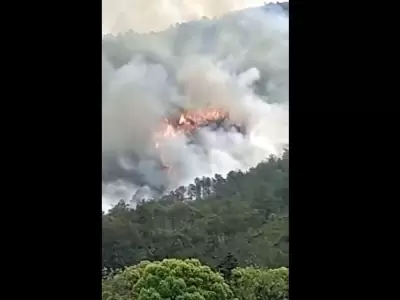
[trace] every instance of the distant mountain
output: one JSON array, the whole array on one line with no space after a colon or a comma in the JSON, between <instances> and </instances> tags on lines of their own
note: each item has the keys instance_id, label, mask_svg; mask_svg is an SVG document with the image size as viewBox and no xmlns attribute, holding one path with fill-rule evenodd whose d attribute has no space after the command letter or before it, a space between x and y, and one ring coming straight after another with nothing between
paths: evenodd
<instances>
[{"instance_id":1,"label":"distant mountain","mask_svg":"<svg viewBox=\"0 0 400 300\"><path fill-rule=\"evenodd\" d=\"M137 33L132 30L116 35L108 34L103 36L103 53L114 67L118 68L128 63L134 56L141 55L144 59L150 63L157 63L163 60L163 65L168 69L165 65L166 56L173 65L173 57L178 57L193 52L197 54L217 53L217 57L228 57L234 49L221 47L221 33L235 37L238 43L245 45L249 37L249 26L243 25L243 21L250 24L256 23L262 21L263 16L258 13L260 7L255 7L229 13L221 17L211 19L204 17L199 20L192 21L185 23L178 23L161 32L152 32L143 34ZM283 2L281 3L268 3L260 8L264 11L278 11L282 9L287 15L289 12L289 2Z\"/></svg>"},{"instance_id":2,"label":"distant mountain","mask_svg":"<svg viewBox=\"0 0 400 300\"><path fill-rule=\"evenodd\" d=\"M283 2L281 3L276 3L279 5L286 11L288 12L289 10L289 2Z\"/></svg>"}]
</instances>

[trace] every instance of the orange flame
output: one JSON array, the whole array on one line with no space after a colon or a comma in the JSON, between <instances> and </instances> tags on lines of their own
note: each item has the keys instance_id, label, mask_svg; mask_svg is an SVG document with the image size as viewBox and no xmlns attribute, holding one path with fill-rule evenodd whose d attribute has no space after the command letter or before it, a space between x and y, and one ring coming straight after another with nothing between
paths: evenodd
<instances>
[{"instance_id":1,"label":"orange flame","mask_svg":"<svg viewBox=\"0 0 400 300\"><path fill-rule=\"evenodd\" d=\"M214 121L228 117L228 114L218 109L205 109L187 112L189 111L184 111L180 116L178 120L164 119L159 130L155 132L154 137L157 144L161 138L169 138L174 137L180 134L185 133L183 134L191 133L199 127L208 123Z\"/></svg>"},{"instance_id":2,"label":"orange flame","mask_svg":"<svg viewBox=\"0 0 400 300\"><path fill-rule=\"evenodd\" d=\"M164 168L168 170L168 174L170 174L172 168L165 162L163 153L162 152L162 148L160 145L164 140L176 137L180 135L184 135L191 134L199 127L205 125L210 122L226 118L228 118L228 114L220 109L215 109L209 108L207 109L201 109L190 111L186 111L182 112L178 119L164 119L161 125L160 129L155 132L153 137L155 144L155 148L160 151L160 158L162 162Z\"/></svg>"}]
</instances>

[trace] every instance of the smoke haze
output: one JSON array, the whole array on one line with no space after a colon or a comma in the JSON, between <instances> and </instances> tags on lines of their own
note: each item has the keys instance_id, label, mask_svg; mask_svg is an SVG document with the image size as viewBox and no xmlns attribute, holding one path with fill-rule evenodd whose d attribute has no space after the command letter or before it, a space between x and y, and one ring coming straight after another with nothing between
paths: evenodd
<instances>
[{"instance_id":1,"label":"smoke haze","mask_svg":"<svg viewBox=\"0 0 400 300\"><path fill-rule=\"evenodd\" d=\"M228 12L244 9L245 8L262 6L265 3L269 3L272 1L256 0L149 0L102 0L102 8L103 32L108 33L118 33L130 30L140 33L163 30L176 23L181 23L199 19L203 17L219 17Z\"/></svg>"},{"instance_id":2,"label":"smoke haze","mask_svg":"<svg viewBox=\"0 0 400 300\"><path fill-rule=\"evenodd\" d=\"M272 154L279 155L288 143L288 16L278 5L245 9L211 20L203 19L172 27L158 33L142 34L137 32L164 29L171 24L203 16L219 16L226 12L263 3L262 1L222 1L152 1L149 7L149 1L103 1L103 26L112 32L127 32L119 35L106 35L103 39L103 64L102 71L103 93L102 139L103 155L103 207L105 208L121 199L135 200L157 195L167 189L171 189L191 183L195 177L212 176L217 173L223 175L232 170L247 170ZM198 130L195 144L182 134L162 144L163 157L177 172L169 174L159 166L160 154L156 150L152 136L164 119L184 109L188 111L206 107L218 107L229 113L229 122L245 125L246 134L233 130L217 130L204 127ZM175 2L175 7L165 6L169 2Z\"/></svg>"}]
</instances>

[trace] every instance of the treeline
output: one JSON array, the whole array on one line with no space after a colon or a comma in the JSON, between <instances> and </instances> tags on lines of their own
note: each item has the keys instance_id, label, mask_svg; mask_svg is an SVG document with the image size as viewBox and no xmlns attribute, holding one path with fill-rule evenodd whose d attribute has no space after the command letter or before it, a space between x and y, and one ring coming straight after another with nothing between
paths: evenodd
<instances>
[{"instance_id":1,"label":"treeline","mask_svg":"<svg viewBox=\"0 0 400 300\"><path fill-rule=\"evenodd\" d=\"M272 268L288 266L289 237L288 226L288 203L289 151L287 150L281 158L271 157L248 172L230 172L225 179L218 174L213 178L197 178L193 184L187 187L181 187L160 199L140 202L134 209L122 201L102 216L103 230L102 252L103 256L103 268L108 271L134 265L144 260L157 261L167 258L196 258L213 269L221 272L221 265L229 264L242 267L254 265Z\"/></svg>"},{"instance_id":2,"label":"treeline","mask_svg":"<svg viewBox=\"0 0 400 300\"><path fill-rule=\"evenodd\" d=\"M102 283L102 300L161 300L165 299L176 300L288 300L288 268L269 269L249 267L232 269L229 274L224 276L203 265L197 260L189 259L185 260L167 259L162 261L152 262L146 261L113 274L104 279Z\"/></svg>"}]
</instances>

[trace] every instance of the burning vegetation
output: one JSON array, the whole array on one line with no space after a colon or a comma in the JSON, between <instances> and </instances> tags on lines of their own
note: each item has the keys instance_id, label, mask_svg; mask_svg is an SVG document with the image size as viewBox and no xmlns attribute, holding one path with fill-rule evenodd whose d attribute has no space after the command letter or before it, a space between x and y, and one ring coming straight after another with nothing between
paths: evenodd
<instances>
[{"instance_id":1,"label":"burning vegetation","mask_svg":"<svg viewBox=\"0 0 400 300\"><path fill-rule=\"evenodd\" d=\"M184 110L181 113L178 117L167 119L169 118L164 119L160 126L160 129L155 132L153 138L155 145L155 147L159 152L161 163L161 168L167 171L168 175L171 175L172 168L171 165L166 162L162 149L162 143L170 139L183 135L191 139L193 138L197 130L202 127L211 126L218 128L226 128L225 126L229 120L229 114L223 110L212 108L208 108L204 109L199 109L190 111ZM244 133L242 126L235 125L230 124L229 127L234 127L239 132Z\"/></svg>"},{"instance_id":2,"label":"burning vegetation","mask_svg":"<svg viewBox=\"0 0 400 300\"><path fill-rule=\"evenodd\" d=\"M161 125L160 130L155 133L155 139L157 144L160 139L170 138L174 137L178 135L183 134L187 136L192 134L200 127L209 125L211 123L220 123L229 118L228 113L218 109L198 109L200 110L188 111L183 111L178 118L170 119L164 119Z\"/></svg>"}]
</instances>

